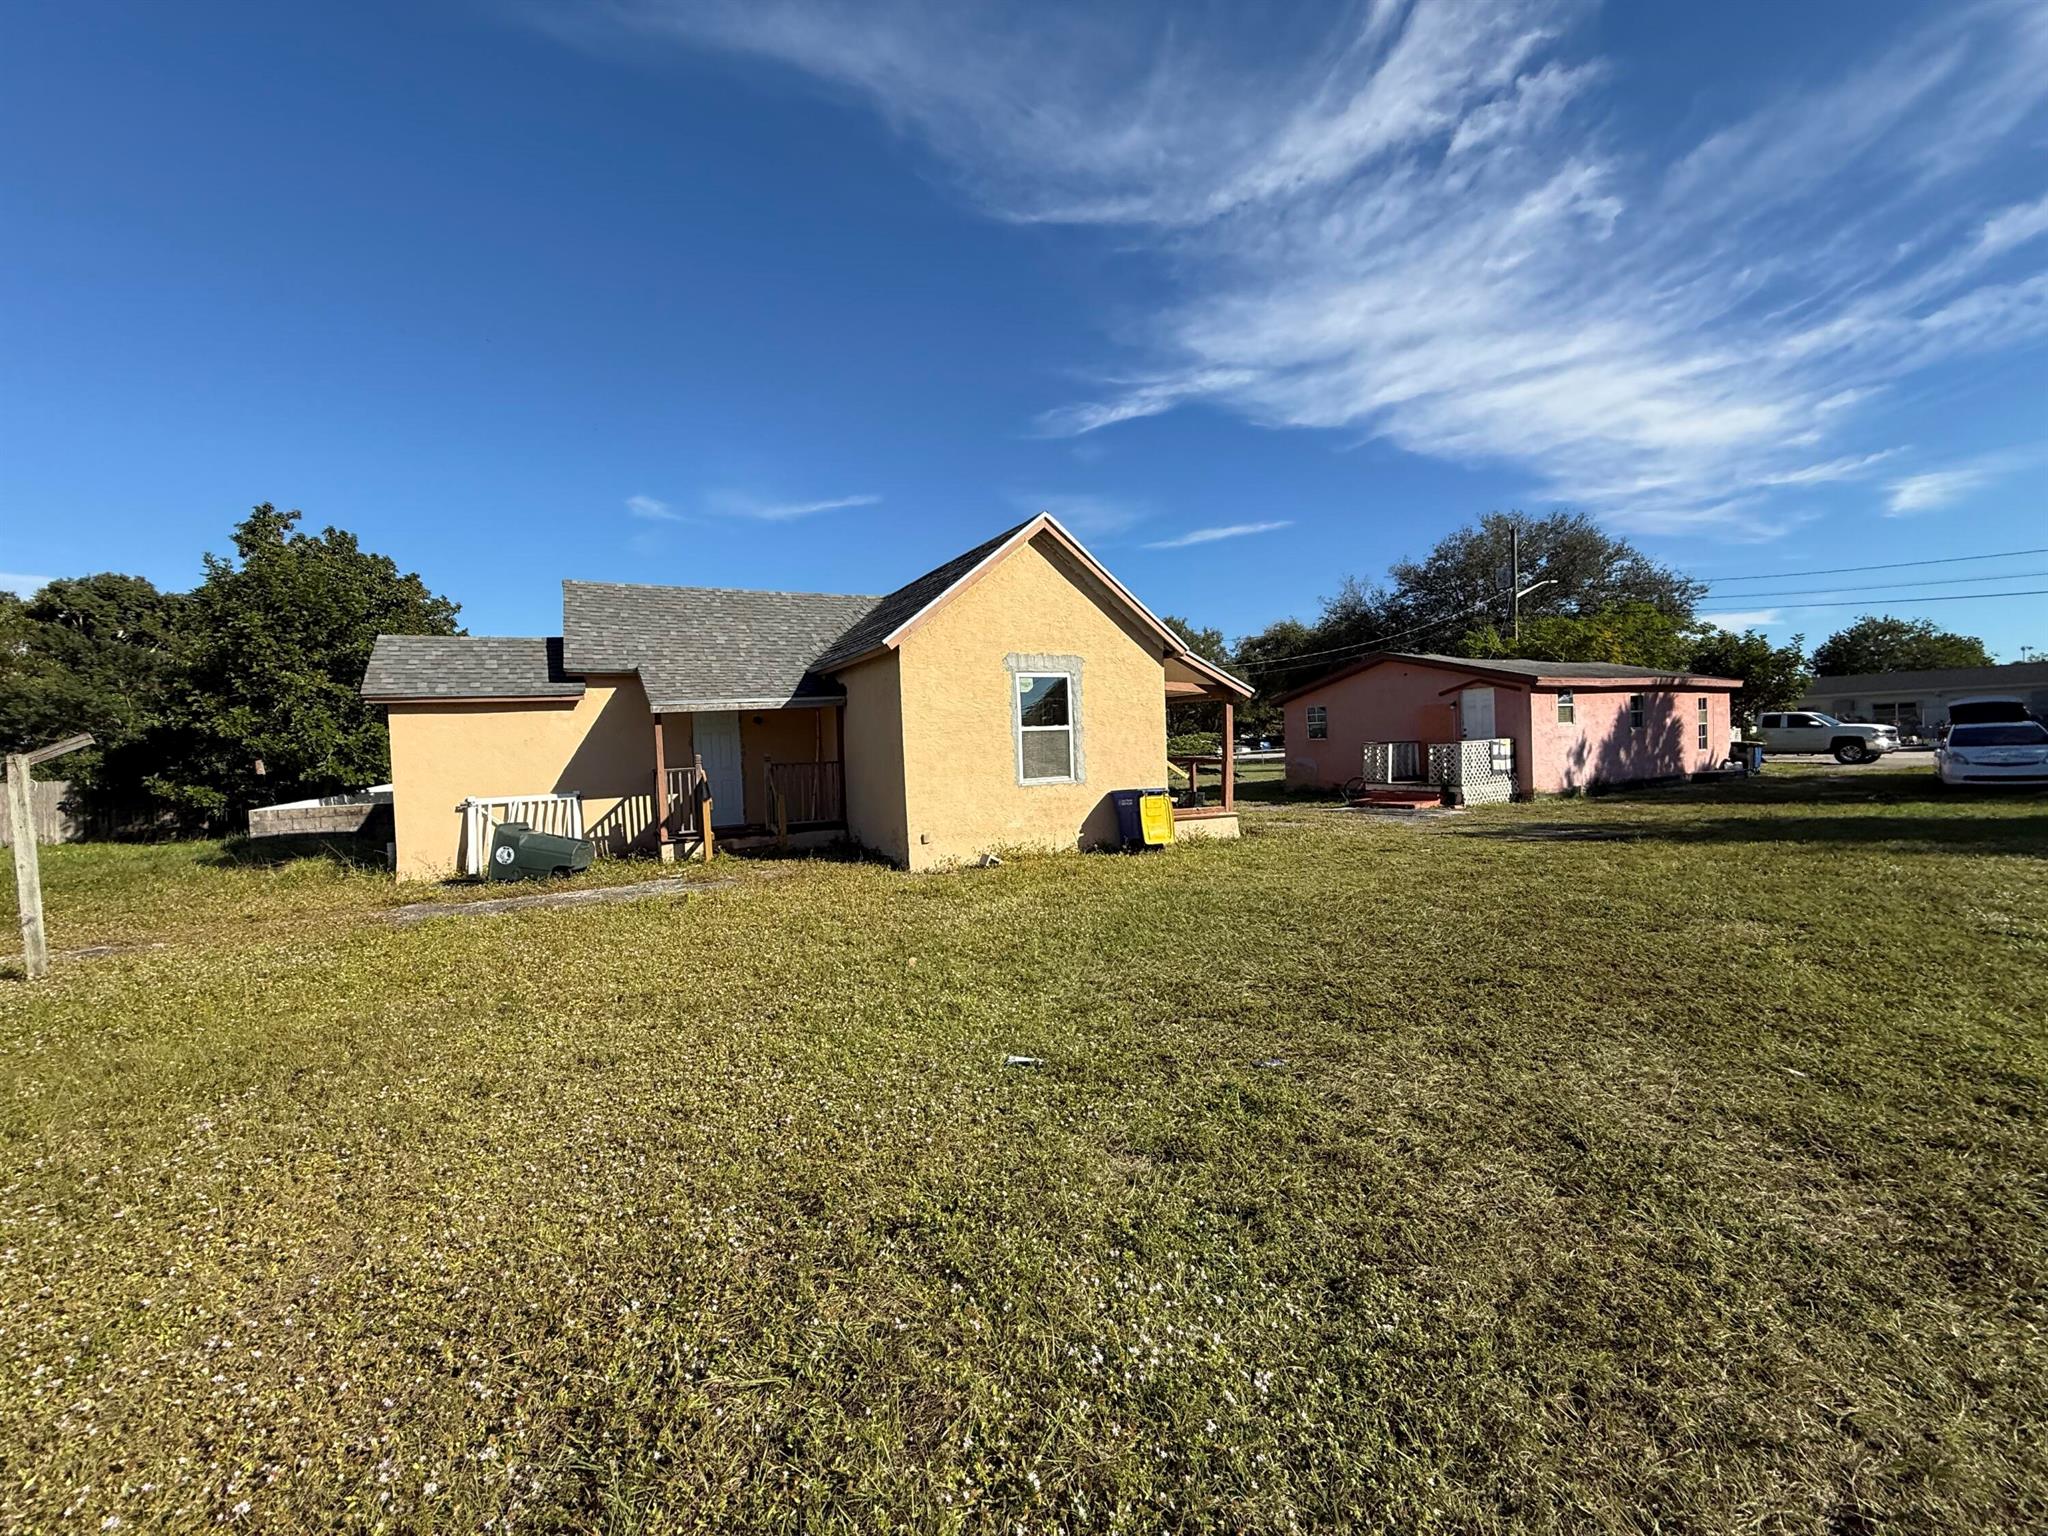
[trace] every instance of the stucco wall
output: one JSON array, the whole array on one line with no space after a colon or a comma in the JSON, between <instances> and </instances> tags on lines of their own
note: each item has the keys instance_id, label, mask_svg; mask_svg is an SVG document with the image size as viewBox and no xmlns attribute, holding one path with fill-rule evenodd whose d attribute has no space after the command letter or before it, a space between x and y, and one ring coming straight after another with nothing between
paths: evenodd
<instances>
[{"instance_id":1,"label":"stucco wall","mask_svg":"<svg viewBox=\"0 0 2048 1536\"><path fill-rule=\"evenodd\" d=\"M900 864L909 863L900 686L900 653L892 652L837 675L846 692L844 763L846 814L849 836L860 845Z\"/></svg>"},{"instance_id":2,"label":"stucco wall","mask_svg":"<svg viewBox=\"0 0 2048 1536\"><path fill-rule=\"evenodd\" d=\"M541 704L443 703L389 706L398 877L436 879L456 872L462 822L456 805L469 796L581 792L586 832L605 852L620 853L651 834L653 752L650 714L637 677L591 678L581 699ZM689 762L688 719L671 718L664 740L671 765Z\"/></svg>"},{"instance_id":3,"label":"stucco wall","mask_svg":"<svg viewBox=\"0 0 2048 1536\"><path fill-rule=\"evenodd\" d=\"M1629 724L1628 701L1631 689L1574 690L1574 722L1558 722L1556 692L1536 694L1532 705L1534 746L1530 784L1535 793L1559 793L1604 784L1679 776L1717 765L1726 755L1729 736L1729 694L1725 691L1645 692L1645 725L1639 730ZM1708 702L1708 747L1697 747L1697 700Z\"/></svg>"},{"instance_id":4,"label":"stucco wall","mask_svg":"<svg viewBox=\"0 0 2048 1536\"><path fill-rule=\"evenodd\" d=\"M1386 662L1328 684L1284 704L1286 779L1289 788L1326 788L1338 786L1361 772L1363 748L1367 740L1441 742L1458 739L1452 701L1441 692L1459 681L1458 675L1441 669L1396 662ZM1311 742L1307 733L1307 707L1313 704L1328 707L1328 738Z\"/></svg>"},{"instance_id":5,"label":"stucco wall","mask_svg":"<svg viewBox=\"0 0 2048 1536\"><path fill-rule=\"evenodd\" d=\"M1165 777L1164 665L1157 647L1091 594L1093 583L1042 537L1018 549L908 634L899 653L906 818L903 862L915 870L973 858L994 847L1021 846L1072 848L1115 840L1116 826L1111 790L1159 786ZM1013 715L1015 675L1005 660L1012 655L1066 655L1080 658L1080 783L1018 784ZM875 732L848 702L849 761L857 763Z\"/></svg>"}]
</instances>

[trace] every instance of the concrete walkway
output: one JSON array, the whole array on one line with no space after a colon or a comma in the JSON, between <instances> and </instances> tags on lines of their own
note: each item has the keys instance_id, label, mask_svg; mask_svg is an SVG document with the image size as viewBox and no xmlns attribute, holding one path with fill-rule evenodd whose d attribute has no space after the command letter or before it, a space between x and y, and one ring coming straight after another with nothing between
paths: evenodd
<instances>
[{"instance_id":1,"label":"concrete walkway","mask_svg":"<svg viewBox=\"0 0 2048 1536\"><path fill-rule=\"evenodd\" d=\"M441 917L490 916L531 909L615 904L698 890L720 889L740 883L736 877L720 878L670 877L617 886L472 901L422 902L393 908L378 914L385 920L401 927Z\"/></svg>"}]
</instances>

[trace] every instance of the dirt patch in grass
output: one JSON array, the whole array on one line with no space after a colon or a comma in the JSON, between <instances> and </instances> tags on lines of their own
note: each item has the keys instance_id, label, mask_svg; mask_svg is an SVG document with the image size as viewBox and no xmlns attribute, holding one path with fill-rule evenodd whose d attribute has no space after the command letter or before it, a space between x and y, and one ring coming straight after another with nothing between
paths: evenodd
<instances>
[{"instance_id":1,"label":"dirt patch in grass","mask_svg":"<svg viewBox=\"0 0 2048 1536\"><path fill-rule=\"evenodd\" d=\"M349 870L217 868L198 851L52 850L53 911L75 934L175 941L61 969L46 987L1 983L0 1525L37 1528L449 1530L2014 1531L2048 1518L2040 1383L2048 1377L2048 1095L2048 818L2039 804L1939 800L1903 775L1863 774L1854 799L1783 782L1473 811L1431 833L1285 807L1247 809L1248 837L1141 858L1028 858L938 878L815 862L692 897L397 928L368 918L404 897ZM1520 838L1527 822L1630 827L1629 841Z\"/></svg>"}]
</instances>

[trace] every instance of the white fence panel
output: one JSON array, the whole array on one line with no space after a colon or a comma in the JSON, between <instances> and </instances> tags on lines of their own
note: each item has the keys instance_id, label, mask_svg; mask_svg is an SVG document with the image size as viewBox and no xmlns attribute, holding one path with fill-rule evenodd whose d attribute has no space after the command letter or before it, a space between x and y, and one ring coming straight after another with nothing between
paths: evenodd
<instances>
[{"instance_id":1,"label":"white fence panel","mask_svg":"<svg viewBox=\"0 0 2048 1536\"><path fill-rule=\"evenodd\" d=\"M461 868L465 875L478 876L484 874L494 827L503 822L525 822L535 831L576 838L584 837L583 813L579 794L544 794L520 796L474 797L464 800L457 809L463 817Z\"/></svg>"}]
</instances>

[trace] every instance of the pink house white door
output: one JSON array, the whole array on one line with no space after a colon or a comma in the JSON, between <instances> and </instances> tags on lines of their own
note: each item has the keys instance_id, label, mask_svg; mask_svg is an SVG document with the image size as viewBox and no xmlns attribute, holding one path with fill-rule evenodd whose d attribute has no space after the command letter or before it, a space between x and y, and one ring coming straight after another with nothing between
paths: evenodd
<instances>
[{"instance_id":1,"label":"pink house white door","mask_svg":"<svg viewBox=\"0 0 2048 1536\"><path fill-rule=\"evenodd\" d=\"M1470 740L1492 739L1496 734L1495 727L1494 690L1490 687L1469 687L1459 693L1460 726L1462 739Z\"/></svg>"}]
</instances>

